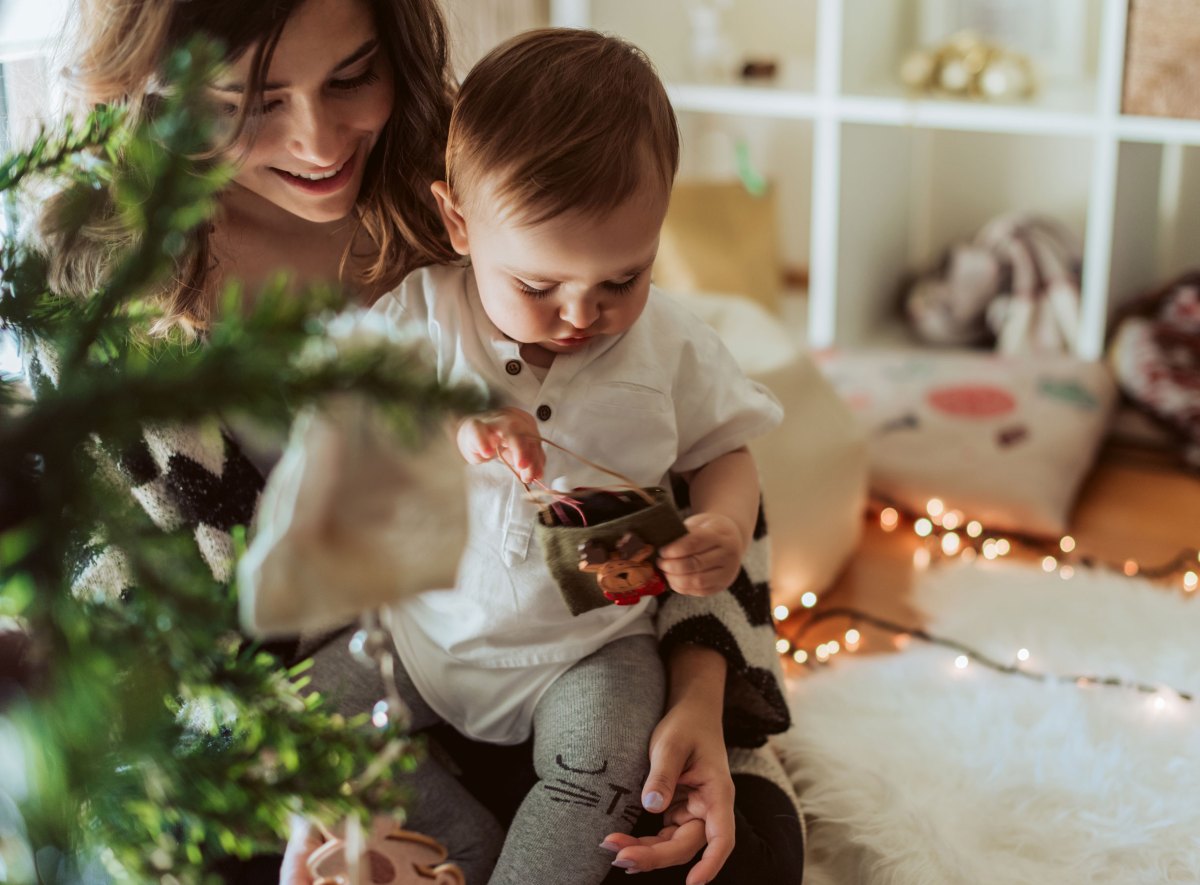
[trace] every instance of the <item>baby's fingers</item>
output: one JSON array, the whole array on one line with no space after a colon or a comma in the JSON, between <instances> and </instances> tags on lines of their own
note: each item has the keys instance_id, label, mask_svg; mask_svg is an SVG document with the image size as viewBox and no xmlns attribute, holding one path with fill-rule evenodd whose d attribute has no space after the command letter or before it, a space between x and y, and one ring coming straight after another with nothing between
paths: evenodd
<instances>
[{"instance_id":1,"label":"baby's fingers","mask_svg":"<svg viewBox=\"0 0 1200 885\"><path fill-rule=\"evenodd\" d=\"M456 441L461 454L468 463L477 464L488 461L496 456L497 446L497 436L492 428L484 422L474 418L469 418L460 425L456 437Z\"/></svg>"},{"instance_id":2,"label":"baby's fingers","mask_svg":"<svg viewBox=\"0 0 1200 885\"><path fill-rule=\"evenodd\" d=\"M505 446L509 453L512 465L521 476L523 482L529 482L542 478L545 462L544 450L539 440L524 436L516 436L505 439Z\"/></svg>"}]
</instances>

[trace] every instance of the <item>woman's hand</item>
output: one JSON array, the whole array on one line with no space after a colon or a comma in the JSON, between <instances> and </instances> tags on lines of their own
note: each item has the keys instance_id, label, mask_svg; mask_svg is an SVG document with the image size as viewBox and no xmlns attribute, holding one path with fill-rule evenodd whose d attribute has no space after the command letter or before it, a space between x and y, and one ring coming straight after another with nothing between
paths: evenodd
<instances>
[{"instance_id":1,"label":"woman's hand","mask_svg":"<svg viewBox=\"0 0 1200 885\"><path fill-rule=\"evenodd\" d=\"M716 651L687 645L671 655L672 691L667 713L656 728L649 743L651 768L642 793L643 806L650 811L665 811L663 829L656 835L638 839L626 834L609 834L602 846L617 852L614 864L627 870L640 872L686 863L707 843L702 857L688 873L686 885L703 885L718 875L734 846L733 788L721 726L725 661Z\"/></svg>"},{"instance_id":2,"label":"woman's hand","mask_svg":"<svg viewBox=\"0 0 1200 885\"><path fill-rule=\"evenodd\" d=\"M468 463L477 464L499 457L511 466L523 482L528 483L541 478L545 462L545 457L534 417L523 410L508 407L467 418L458 427L456 441L461 454Z\"/></svg>"},{"instance_id":3,"label":"woman's hand","mask_svg":"<svg viewBox=\"0 0 1200 885\"><path fill-rule=\"evenodd\" d=\"M734 520L724 514L707 512L692 515L683 522L689 533L659 549L657 565L664 575L671 589L684 595L709 596L727 589L734 581L740 568L746 545L742 532Z\"/></svg>"}]
</instances>

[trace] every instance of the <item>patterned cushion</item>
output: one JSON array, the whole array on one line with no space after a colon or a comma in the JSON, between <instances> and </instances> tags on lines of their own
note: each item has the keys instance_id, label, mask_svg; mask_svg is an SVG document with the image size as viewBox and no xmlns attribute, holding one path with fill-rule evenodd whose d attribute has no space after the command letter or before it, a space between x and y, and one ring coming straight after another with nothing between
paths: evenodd
<instances>
[{"instance_id":1,"label":"patterned cushion","mask_svg":"<svg viewBox=\"0 0 1200 885\"><path fill-rule=\"evenodd\" d=\"M1102 440L1115 399L1114 385L1103 365L1061 357L1004 358L971 352L952 353L913 350L889 352L835 352L822 358L823 370L870 434L871 491L910 510L924 512L928 500L935 497L992 527L1054 536L1065 532L1075 497Z\"/></svg>"}]
</instances>

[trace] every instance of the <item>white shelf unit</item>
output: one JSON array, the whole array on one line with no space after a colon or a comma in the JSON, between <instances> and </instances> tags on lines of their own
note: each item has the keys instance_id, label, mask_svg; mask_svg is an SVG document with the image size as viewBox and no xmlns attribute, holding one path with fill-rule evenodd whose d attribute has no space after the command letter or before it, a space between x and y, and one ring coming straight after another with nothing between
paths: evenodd
<instances>
[{"instance_id":1,"label":"white shelf unit","mask_svg":"<svg viewBox=\"0 0 1200 885\"><path fill-rule=\"evenodd\" d=\"M781 191L781 251L786 261L806 263L809 271L807 338L812 347L875 345L906 340L894 306L905 274L931 265L949 244L970 234L996 213L1018 210L1042 211L1068 223L1084 244L1081 328L1074 348L1090 360L1101 356L1112 311L1125 300L1160 283L1200 255L1200 121L1129 116L1121 113L1128 0L1052 0L1077 5L1080 32L1072 37L1081 64L1074 77L1048 78L1036 99L1006 106L908 95L895 76L904 53L916 47L923 0L735 0L724 16L731 40L742 55L780 60L778 85L762 86L689 82L687 0L551 0L551 20L561 26L593 27L622 34L646 50L666 79L685 136L681 179L697 172L697 142L723 126L753 144L755 161Z\"/></svg>"}]
</instances>

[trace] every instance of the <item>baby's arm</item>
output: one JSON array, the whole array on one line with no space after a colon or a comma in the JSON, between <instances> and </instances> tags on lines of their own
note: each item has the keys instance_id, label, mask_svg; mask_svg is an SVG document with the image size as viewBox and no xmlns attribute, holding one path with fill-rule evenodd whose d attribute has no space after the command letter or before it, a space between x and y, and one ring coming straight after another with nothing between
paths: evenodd
<instances>
[{"instance_id":1,"label":"baby's arm","mask_svg":"<svg viewBox=\"0 0 1200 885\"><path fill-rule=\"evenodd\" d=\"M739 570L742 558L751 540L757 516L760 492L757 471L753 457L744 446L717 458L683 478L689 482L693 514L684 521L689 534L659 549L658 565L673 590L682 594L702 596L715 594L731 585Z\"/></svg>"},{"instance_id":2,"label":"baby's arm","mask_svg":"<svg viewBox=\"0 0 1200 885\"><path fill-rule=\"evenodd\" d=\"M499 457L511 466L523 482L528 483L541 478L546 460L533 416L521 409L507 407L501 409L469 417L460 422L456 435L456 442L463 457L471 464L482 463Z\"/></svg>"}]
</instances>

